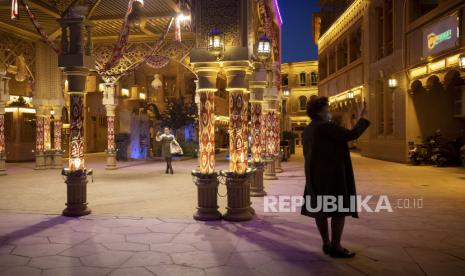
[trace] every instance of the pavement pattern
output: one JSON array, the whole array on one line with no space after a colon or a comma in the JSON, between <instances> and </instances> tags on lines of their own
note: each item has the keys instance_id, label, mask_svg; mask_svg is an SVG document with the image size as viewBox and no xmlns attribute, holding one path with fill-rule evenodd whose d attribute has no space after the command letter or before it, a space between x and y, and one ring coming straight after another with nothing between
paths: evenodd
<instances>
[{"instance_id":1,"label":"pavement pattern","mask_svg":"<svg viewBox=\"0 0 465 276\"><path fill-rule=\"evenodd\" d=\"M465 168L437 168L426 166L415 167L365 158L353 155L358 192L362 195L387 195L393 208L393 212L368 213L362 212L359 219L348 219L343 239L344 245L358 253L353 260L334 260L321 252L321 244L317 230L312 220L302 216L297 212L275 213L263 212L263 198L253 198L253 206L258 214L252 221L240 223L194 221L191 217L195 207L196 193L189 171L195 167L195 160L174 162L175 176L164 175L162 163L140 161L121 164L118 171L103 171L103 155L89 157L89 166L95 169L95 183L89 183L89 202L94 214L80 218L68 218L60 216L65 199L65 186L57 171L34 171L32 163L8 164L9 176L0 177L0 275L194 275L349 275L465 275ZM265 182L266 190L270 196L302 195L304 183L302 156L297 155L283 165L284 172L279 175L279 180ZM227 162L219 162L219 168L227 168ZM225 201L222 197L220 210L224 212ZM422 209L412 205L422 202ZM375 200L370 202L371 208L377 204ZM224 193L224 187L220 187L220 194Z\"/></svg>"}]
</instances>

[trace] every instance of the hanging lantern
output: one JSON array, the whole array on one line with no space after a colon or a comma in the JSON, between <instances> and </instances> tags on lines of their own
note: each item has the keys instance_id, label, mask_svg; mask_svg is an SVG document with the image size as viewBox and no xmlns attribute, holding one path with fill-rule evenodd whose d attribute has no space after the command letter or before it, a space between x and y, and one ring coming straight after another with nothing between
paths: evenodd
<instances>
[{"instance_id":1,"label":"hanging lantern","mask_svg":"<svg viewBox=\"0 0 465 276\"><path fill-rule=\"evenodd\" d=\"M388 87L392 89L396 88L398 84L397 79L393 78L389 78L388 81Z\"/></svg>"},{"instance_id":2,"label":"hanging lantern","mask_svg":"<svg viewBox=\"0 0 465 276\"><path fill-rule=\"evenodd\" d=\"M154 80L152 81L151 86L156 90L160 89L162 87L162 83L160 79L160 75L159 74L155 74L154 76Z\"/></svg>"},{"instance_id":3,"label":"hanging lantern","mask_svg":"<svg viewBox=\"0 0 465 276\"><path fill-rule=\"evenodd\" d=\"M271 41L266 35L262 35L264 36L261 36L258 42L257 49L257 57L261 60L267 60L271 55Z\"/></svg>"},{"instance_id":4,"label":"hanging lantern","mask_svg":"<svg viewBox=\"0 0 465 276\"><path fill-rule=\"evenodd\" d=\"M219 56L223 53L224 49L224 37L223 32L221 32L218 28L214 28L208 35L208 51L217 56Z\"/></svg>"},{"instance_id":5,"label":"hanging lantern","mask_svg":"<svg viewBox=\"0 0 465 276\"><path fill-rule=\"evenodd\" d=\"M145 17L144 17L142 9L144 5L142 1L137 0L132 3L132 10L130 14L128 16L128 22L130 27L132 28L136 28L138 29L144 26L145 22Z\"/></svg>"}]
</instances>

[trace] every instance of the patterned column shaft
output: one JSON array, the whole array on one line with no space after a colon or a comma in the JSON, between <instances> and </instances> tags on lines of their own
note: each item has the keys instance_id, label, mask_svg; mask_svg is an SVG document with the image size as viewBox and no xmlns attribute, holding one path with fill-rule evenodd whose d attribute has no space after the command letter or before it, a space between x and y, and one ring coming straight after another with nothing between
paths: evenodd
<instances>
[{"instance_id":1,"label":"patterned column shaft","mask_svg":"<svg viewBox=\"0 0 465 276\"><path fill-rule=\"evenodd\" d=\"M44 151L44 117L40 116L36 116L36 153L39 153Z\"/></svg>"},{"instance_id":2,"label":"patterned column shaft","mask_svg":"<svg viewBox=\"0 0 465 276\"><path fill-rule=\"evenodd\" d=\"M74 93L76 94L70 94L70 150L69 167L71 171L79 171L85 169L84 158L84 98L84 94L78 93L80 94Z\"/></svg>"},{"instance_id":3,"label":"patterned column shaft","mask_svg":"<svg viewBox=\"0 0 465 276\"><path fill-rule=\"evenodd\" d=\"M51 129L50 125L51 121L49 117L43 117L43 123L44 121L43 128L43 133L44 141L43 139L44 146L44 150L50 150L52 145L51 144Z\"/></svg>"},{"instance_id":4,"label":"patterned column shaft","mask_svg":"<svg viewBox=\"0 0 465 276\"><path fill-rule=\"evenodd\" d=\"M0 156L5 154L5 138L4 133L5 125L4 114L0 114Z\"/></svg>"},{"instance_id":5,"label":"patterned column shaft","mask_svg":"<svg viewBox=\"0 0 465 276\"><path fill-rule=\"evenodd\" d=\"M62 136L61 138L62 132L62 121L60 120L54 120L54 149L57 150L62 150Z\"/></svg>"},{"instance_id":6,"label":"patterned column shaft","mask_svg":"<svg viewBox=\"0 0 465 276\"><path fill-rule=\"evenodd\" d=\"M251 128L252 136L252 143L251 147L252 159L255 163L261 162L262 150L262 141L261 137L262 131L262 107L260 102L253 102L251 105L251 116L252 130Z\"/></svg>"},{"instance_id":7,"label":"patterned column shaft","mask_svg":"<svg viewBox=\"0 0 465 276\"><path fill-rule=\"evenodd\" d=\"M107 151L108 153L112 153L116 152L115 133L115 116L107 116Z\"/></svg>"},{"instance_id":8,"label":"patterned column shaft","mask_svg":"<svg viewBox=\"0 0 465 276\"><path fill-rule=\"evenodd\" d=\"M214 91L198 91L200 97L199 120L199 157L200 173L205 174L210 174L214 172L215 164L215 142L214 107Z\"/></svg>"},{"instance_id":9,"label":"patterned column shaft","mask_svg":"<svg viewBox=\"0 0 465 276\"><path fill-rule=\"evenodd\" d=\"M230 153L230 171L236 173L242 174L246 173L248 160L247 155L247 125L246 127L247 119L247 113L248 97L243 90L231 90L229 96L229 117Z\"/></svg>"},{"instance_id":10,"label":"patterned column shaft","mask_svg":"<svg viewBox=\"0 0 465 276\"><path fill-rule=\"evenodd\" d=\"M267 113L262 112L261 119L262 124L261 125L260 139L261 143L261 148L262 156L268 157L267 156L267 137L266 133L267 129Z\"/></svg>"},{"instance_id":11,"label":"patterned column shaft","mask_svg":"<svg viewBox=\"0 0 465 276\"><path fill-rule=\"evenodd\" d=\"M279 114L278 112L274 112L274 132L275 152L275 156L279 156L280 152L280 127Z\"/></svg>"},{"instance_id":12,"label":"patterned column shaft","mask_svg":"<svg viewBox=\"0 0 465 276\"><path fill-rule=\"evenodd\" d=\"M267 112L266 117L266 153L267 157L271 157L271 156L275 155L276 150L275 148L276 144L275 137L275 124L274 119L275 121L275 111L271 110Z\"/></svg>"}]
</instances>

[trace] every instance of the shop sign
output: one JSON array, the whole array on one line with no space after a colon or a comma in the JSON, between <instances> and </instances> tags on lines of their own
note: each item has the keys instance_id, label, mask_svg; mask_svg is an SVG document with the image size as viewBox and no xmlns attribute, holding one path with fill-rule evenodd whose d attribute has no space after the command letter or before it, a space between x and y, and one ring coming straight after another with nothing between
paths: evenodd
<instances>
[{"instance_id":1,"label":"shop sign","mask_svg":"<svg viewBox=\"0 0 465 276\"><path fill-rule=\"evenodd\" d=\"M457 46L456 44L458 40L459 35L458 24L458 17L454 14L443 19L429 27L423 30L423 56L426 57L443 51Z\"/></svg>"}]
</instances>

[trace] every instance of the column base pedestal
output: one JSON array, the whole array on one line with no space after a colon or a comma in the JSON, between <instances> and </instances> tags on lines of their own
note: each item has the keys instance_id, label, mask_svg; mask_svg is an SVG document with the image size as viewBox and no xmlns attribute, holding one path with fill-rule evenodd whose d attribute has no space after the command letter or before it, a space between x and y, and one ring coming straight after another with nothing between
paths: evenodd
<instances>
[{"instance_id":1,"label":"column base pedestal","mask_svg":"<svg viewBox=\"0 0 465 276\"><path fill-rule=\"evenodd\" d=\"M229 221L247 221L252 219L255 212L251 206L250 195L250 178L253 171L249 169L245 174L240 174L229 172L220 172L225 177L226 181L227 191L227 202L226 213L223 217L224 220Z\"/></svg>"},{"instance_id":2,"label":"column base pedestal","mask_svg":"<svg viewBox=\"0 0 465 276\"><path fill-rule=\"evenodd\" d=\"M198 202L197 211L194 213L193 218L200 221L208 221L221 220L222 216L218 209L219 207L217 203L218 186L219 184L217 176L217 173L207 174L202 174L197 170L192 171L193 180L197 188Z\"/></svg>"},{"instance_id":3,"label":"column base pedestal","mask_svg":"<svg viewBox=\"0 0 465 276\"><path fill-rule=\"evenodd\" d=\"M108 170L116 170L117 168L116 153L108 153L107 151L106 165L105 169Z\"/></svg>"},{"instance_id":4,"label":"column base pedestal","mask_svg":"<svg viewBox=\"0 0 465 276\"><path fill-rule=\"evenodd\" d=\"M61 214L68 217L78 217L88 215L92 212L88 207L87 198L87 182L88 184L87 176L85 172L77 173L79 172L74 172L75 176L71 174L67 176L65 183L67 184L67 200L66 207Z\"/></svg>"},{"instance_id":5,"label":"column base pedestal","mask_svg":"<svg viewBox=\"0 0 465 276\"><path fill-rule=\"evenodd\" d=\"M61 169L63 168L62 159L63 151L61 150L56 150L53 157L53 164L52 168L55 169Z\"/></svg>"},{"instance_id":6,"label":"column base pedestal","mask_svg":"<svg viewBox=\"0 0 465 276\"><path fill-rule=\"evenodd\" d=\"M255 170L251 179L250 184L250 193L251 197L262 197L267 195L267 194L264 189L264 183L263 185L264 179L264 170L265 164L261 162L255 162L251 165Z\"/></svg>"},{"instance_id":7,"label":"column base pedestal","mask_svg":"<svg viewBox=\"0 0 465 276\"><path fill-rule=\"evenodd\" d=\"M54 168L54 160L55 152L52 150L48 150L44 152L45 163L45 167L46 169L50 169Z\"/></svg>"},{"instance_id":8,"label":"column base pedestal","mask_svg":"<svg viewBox=\"0 0 465 276\"><path fill-rule=\"evenodd\" d=\"M46 162L46 157L44 153L42 151L41 153L37 153L35 157L36 163L35 171L36 170L43 170L47 169Z\"/></svg>"},{"instance_id":9,"label":"column base pedestal","mask_svg":"<svg viewBox=\"0 0 465 276\"><path fill-rule=\"evenodd\" d=\"M277 180L278 178L276 175L275 164L275 160L271 158L266 160L265 159L265 164L264 179L267 180Z\"/></svg>"},{"instance_id":10,"label":"column base pedestal","mask_svg":"<svg viewBox=\"0 0 465 276\"><path fill-rule=\"evenodd\" d=\"M0 176L7 175L6 168L6 159L4 155L0 154Z\"/></svg>"},{"instance_id":11,"label":"column base pedestal","mask_svg":"<svg viewBox=\"0 0 465 276\"><path fill-rule=\"evenodd\" d=\"M281 166L281 160L282 156L280 153L279 155L275 157L275 169L276 173L282 173L283 171L282 167Z\"/></svg>"}]
</instances>

